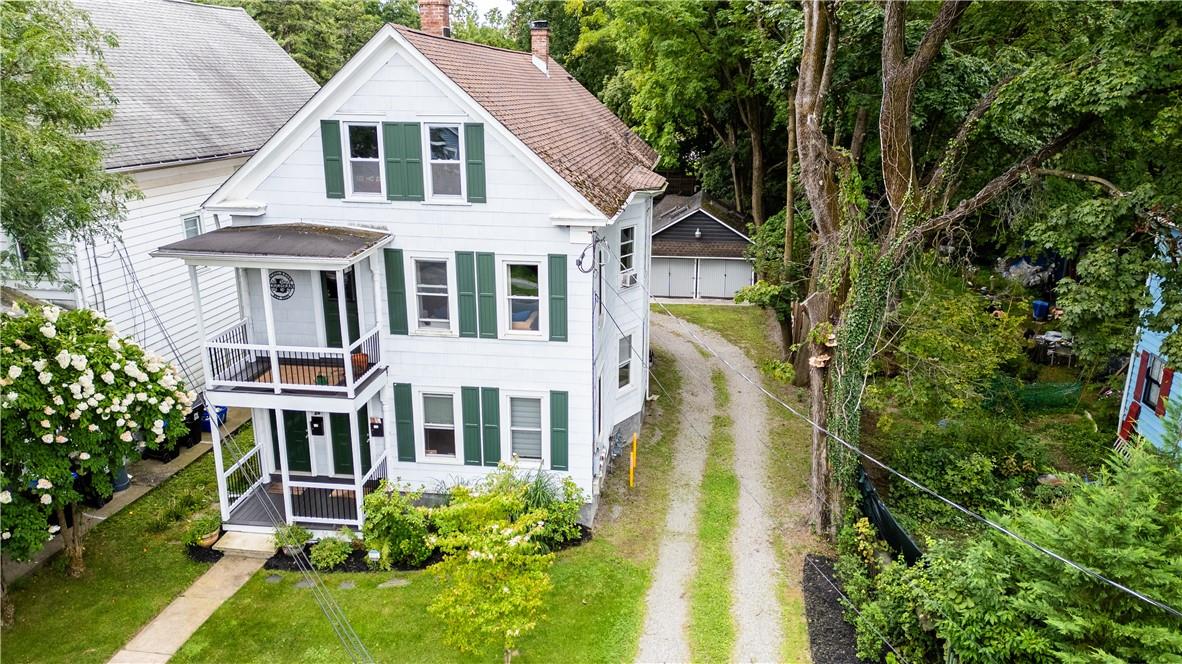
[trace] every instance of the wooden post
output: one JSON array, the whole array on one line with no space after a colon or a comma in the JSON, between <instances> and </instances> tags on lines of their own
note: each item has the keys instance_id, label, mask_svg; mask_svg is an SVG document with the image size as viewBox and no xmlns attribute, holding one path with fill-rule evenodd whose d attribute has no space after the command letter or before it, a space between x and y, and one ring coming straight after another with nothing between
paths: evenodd
<instances>
[{"instance_id":1,"label":"wooden post","mask_svg":"<svg viewBox=\"0 0 1182 664\"><path fill-rule=\"evenodd\" d=\"M629 478L629 488L634 488L634 475L637 463L637 443L638 437L636 433L633 433L630 457Z\"/></svg>"},{"instance_id":2,"label":"wooden post","mask_svg":"<svg viewBox=\"0 0 1182 664\"><path fill-rule=\"evenodd\" d=\"M288 463L285 426L282 409L274 409L275 415L276 435L279 445L281 481L284 505L284 512L285 523L290 524L294 521L293 515L291 493L289 482L290 477ZM268 495L265 500L270 500Z\"/></svg>"},{"instance_id":3,"label":"wooden post","mask_svg":"<svg viewBox=\"0 0 1182 664\"><path fill-rule=\"evenodd\" d=\"M357 419L357 411L350 411L349 416L349 421L351 440L355 494L355 499L358 530L362 525L363 519L362 502L363 504L362 483L363 476L359 440L360 434Z\"/></svg>"},{"instance_id":4,"label":"wooden post","mask_svg":"<svg viewBox=\"0 0 1182 664\"><path fill-rule=\"evenodd\" d=\"M268 273L267 268L259 268L260 275L261 295L264 305L267 335L267 343L269 347L269 353L271 368L271 376L274 392L281 393L281 385L280 368L276 346L276 337L272 302L269 294Z\"/></svg>"}]
</instances>

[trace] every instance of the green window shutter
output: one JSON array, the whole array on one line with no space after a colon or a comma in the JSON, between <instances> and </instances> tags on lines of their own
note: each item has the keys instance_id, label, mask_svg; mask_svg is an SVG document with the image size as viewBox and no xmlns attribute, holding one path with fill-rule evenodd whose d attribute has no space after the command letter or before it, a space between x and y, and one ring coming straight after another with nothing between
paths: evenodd
<instances>
[{"instance_id":1,"label":"green window shutter","mask_svg":"<svg viewBox=\"0 0 1182 664\"><path fill-rule=\"evenodd\" d=\"M474 465L478 466L482 464L481 426L480 411L480 400L479 389L475 387L461 387L461 398L463 425L463 437L464 459L465 465Z\"/></svg>"},{"instance_id":2,"label":"green window shutter","mask_svg":"<svg viewBox=\"0 0 1182 664\"><path fill-rule=\"evenodd\" d=\"M567 303L567 256L563 254L550 254L548 258L549 320L549 340L554 341L568 341Z\"/></svg>"},{"instance_id":3,"label":"green window shutter","mask_svg":"<svg viewBox=\"0 0 1182 664\"><path fill-rule=\"evenodd\" d=\"M477 295L475 258L473 252L456 252L457 291L459 318L459 336L464 337L477 337Z\"/></svg>"},{"instance_id":4,"label":"green window shutter","mask_svg":"<svg viewBox=\"0 0 1182 664\"><path fill-rule=\"evenodd\" d=\"M340 199L345 196L340 122L330 120L322 120L320 124L321 128L322 147L326 190L327 197Z\"/></svg>"},{"instance_id":5,"label":"green window shutter","mask_svg":"<svg viewBox=\"0 0 1182 664\"><path fill-rule=\"evenodd\" d=\"M483 443L483 460L485 466L496 466L500 460L499 388L481 388L482 433Z\"/></svg>"},{"instance_id":6,"label":"green window shutter","mask_svg":"<svg viewBox=\"0 0 1182 664\"><path fill-rule=\"evenodd\" d=\"M410 383L395 383L393 386L395 414L395 429L398 461L415 462L415 455L412 392Z\"/></svg>"},{"instance_id":7,"label":"green window shutter","mask_svg":"<svg viewBox=\"0 0 1182 664\"><path fill-rule=\"evenodd\" d=\"M473 203L486 203L485 167L484 130L483 124L464 124L466 159L467 201Z\"/></svg>"},{"instance_id":8,"label":"green window shutter","mask_svg":"<svg viewBox=\"0 0 1182 664\"><path fill-rule=\"evenodd\" d=\"M423 201L423 183L421 129L419 123L382 123L383 147L386 172L386 192L388 200L405 201Z\"/></svg>"},{"instance_id":9,"label":"green window shutter","mask_svg":"<svg viewBox=\"0 0 1182 664\"><path fill-rule=\"evenodd\" d=\"M391 334L408 335L408 323L403 253L401 249L384 249L384 259L388 306L389 329Z\"/></svg>"},{"instance_id":10,"label":"green window shutter","mask_svg":"<svg viewBox=\"0 0 1182 664\"><path fill-rule=\"evenodd\" d=\"M569 400L567 391L550 391L550 457L552 470L568 470L568 404Z\"/></svg>"},{"instance_id":11,"label":"green window shutter","mask_svg":"<svg viewBox=\"0 0 1182 664\"><path fill-rule=\"evenodd\" d=\"M479 338L497 338L496 289L495 258L493 253L476 253L475 258L476 262Z\"/></svg>"}]
</instances>

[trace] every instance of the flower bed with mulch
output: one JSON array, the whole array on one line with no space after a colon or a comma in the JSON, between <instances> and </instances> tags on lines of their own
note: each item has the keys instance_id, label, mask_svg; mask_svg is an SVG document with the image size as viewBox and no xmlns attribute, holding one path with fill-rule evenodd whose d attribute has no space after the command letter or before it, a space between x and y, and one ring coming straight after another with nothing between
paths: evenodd
<instances>
[{"instance_id":1,"label":"flower bed with mulch","mask_svg":"<svg viewBox=\"0 0 1182 664\"><path fill-rule=\"evenodd\" d=\"M827 558L811 554L806 557L803 567L802 587L804 596L811 656L813 664L866 664L866 660L859 659L855 653L855 629L845 621L843 601L837 589L841 587L833 568L833 561Z\"/></svg>"}]
</instances>

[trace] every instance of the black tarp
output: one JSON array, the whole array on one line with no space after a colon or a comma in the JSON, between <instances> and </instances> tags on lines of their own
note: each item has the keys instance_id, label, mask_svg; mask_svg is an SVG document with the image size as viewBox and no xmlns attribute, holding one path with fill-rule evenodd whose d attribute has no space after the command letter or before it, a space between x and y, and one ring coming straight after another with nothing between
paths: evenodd
<instances>
[{"instance_id":1,"label":"black tarp","mask_svg":"<svg viewBox=\"0 0 1182 664\"><path fill-rule=\"evenodd\" d=\"M875 527L880 537L890 545L897 553L901 554L908 564L913 564L921 557L922 553L905 528L897 522L879 496L863 466L859 465L857 483L861 497L861 511Z\"/></svg>"}]
</instances>

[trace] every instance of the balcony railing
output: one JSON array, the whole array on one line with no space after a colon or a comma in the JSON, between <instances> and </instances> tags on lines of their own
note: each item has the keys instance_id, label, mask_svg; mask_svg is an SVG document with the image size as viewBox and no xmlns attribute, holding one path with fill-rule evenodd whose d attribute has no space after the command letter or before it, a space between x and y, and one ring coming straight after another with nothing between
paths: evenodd
<instances>
[{"instance_id":1,"label":"balcony railing","mask_svg":"<svg viewBox=\"0 0 1182 664\"><path fill-rule=\"evenodd\" d=\"M270 345L251 343L249 320L243 319L212 336L206 345L210 366L209 384L213 389L222 388L282 392L286 390L317 392L353 397L356 388L381 368L380 328L376 327L368 331L346 349L337 348Z\"/></svg>"}]
</instances>

